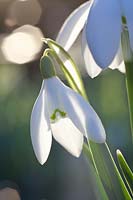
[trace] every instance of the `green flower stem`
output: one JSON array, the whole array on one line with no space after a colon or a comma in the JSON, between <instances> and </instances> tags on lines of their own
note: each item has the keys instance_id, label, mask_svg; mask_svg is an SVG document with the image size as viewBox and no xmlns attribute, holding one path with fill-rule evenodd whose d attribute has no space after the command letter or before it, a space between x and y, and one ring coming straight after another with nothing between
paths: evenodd
<instances>
[{"instance_id":1,"label":"green flower stem","mask_svg":"<svg viewBox=\"0 0 133 200\"><path fill-rule=\"evenodd\" d=\"M91 182L93 186L95 189L94 193L95 192L94 196L95 194L95 199L102 200L109 200L109 199L105 190L102 183L100 178L99 175L95 169L93 164L92 163L94 162L90 159L92 159L92 157L90 149L87 144L84 143L83 148L83 152L87 161L89 170L91 175L91 180L92 178ZM91 160L92 162L90 162Z\"/></svg>"},{"instance_id":2,"label":"green flower stem","mask_svg":"<svg viewBox=\"0 0 133 200\"><path fill-rule=\"evenodd\" d=\"M132 140L133 138L133 62L125 62L126 70L126 83L127 89L128 101L129 107L130 121L132 136Z\"/></svg>"},{"instance_id":3,"label":"green flower stem","mask_svg":"<svg viewBox=\"0 0 133 200\"><path fill-rule=\"evenodd\" d=\"M123 52L124 61L126 69L126 83L127 89L128 103L129 107L130 121L132 137L133 140L133 54L132 50L130 46L129 34L127 29L126 29L124 30L123 31L121 37L122 50Z\"/></svg>"}]
</instances>

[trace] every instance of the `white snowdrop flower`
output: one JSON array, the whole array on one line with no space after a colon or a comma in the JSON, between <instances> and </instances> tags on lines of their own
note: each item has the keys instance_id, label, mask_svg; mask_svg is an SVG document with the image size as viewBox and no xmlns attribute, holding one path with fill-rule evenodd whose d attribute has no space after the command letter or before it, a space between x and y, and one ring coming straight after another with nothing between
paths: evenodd
<instances>
[{"instance_id":1,"label":"white snowdrop flower","mask_svg":"<svg viewBox=\"0 0 133 200\"><path fill-rule=\"evenodd\" d=\"M118 69L124 73L125 71L125 67L123 59L123 55L121 45L121 34L124 28L128 29L131 49L133 50L133 11L132 13L133 5L133 0L118 0L120 1L112 0L92 0L86 2L72 12L63 25L57 37L57 42L65 48L65 50L69 50L72 45L77 38L80 32L83 30L82 37L82 51L85 63L86 68L89 75L93 78L97 76L102 70L108 67L112 69Z\"/></svg>"},{"instance_id":2,"label":"white snowdrop flower","mask_svg":"<svg viewBox=\"0 0 133 200\"><path fill-rule=\"evenodd\" d=\"M34 151L39 162L43 164L46 162L50 152L52 141L52 137L61 145L71 154L76 157L79 157L81 153L84 139L84 135L88 139L98 143L104 143L106 138L105 131L102 124L100 119L88 102L84 100L82 96L68 87L64 85L62 81L56 76L54 71L52 62L48 56L44 56L41 60L41 68L44 80L43 80L41 89L38 97L35 103L32 111L30 124L31 136Z\"/></svg>"}]
</instances>

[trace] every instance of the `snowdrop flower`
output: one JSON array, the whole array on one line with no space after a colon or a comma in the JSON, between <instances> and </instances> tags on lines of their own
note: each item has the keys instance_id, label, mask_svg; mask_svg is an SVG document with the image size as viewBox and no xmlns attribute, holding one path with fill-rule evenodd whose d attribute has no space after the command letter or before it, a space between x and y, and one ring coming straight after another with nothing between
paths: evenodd
<instances>
[{"instance_id":1,"label":"snowdrop flower","mask_svg":"<svg viewBox=\"0 0 133 200\"><path fill-rule=\"evenodd\" d=\"M74 11L71 14L67 19L63 25L57 37L56 41L66 49L64 50L69 50L72 45L77 38L80 32L83 30L82 35L82 51L85 63L86 68L88 73L92 78L97 76L102 70L108 67L113 69L118 68L120 71L125 72L125 68L121 46L121 33L126 24L122 24L123 19L126 19L129 32L130 42L133 51L133 11L132 13L133 5L133 0L92 0L86 2L79 7Z\"/></svg>"},{"instance_id":2,"label":"snowdrop flower","mask_svg":"<svg viewBox=\"0 0 133 200\"><path fill-rule=\"evenodd\" d=\"M33 146L35 154L39 162L43 164L46 162L50 152L52 141L52 137L61 145L71 154L76 157L79 157L82 150L83 141L85 136L86 138L91 140L97 143L104 143L106 138L105 131L102 124L100 119L88 102L84 100L82 96L63 84L59 78L55 74L52 62L48 56L44 56L41 60L41 69L43 76L43 80L41 89L38 97L35 103L32 111L30 124L31 136Z\"/></svg>"}]
</instances>

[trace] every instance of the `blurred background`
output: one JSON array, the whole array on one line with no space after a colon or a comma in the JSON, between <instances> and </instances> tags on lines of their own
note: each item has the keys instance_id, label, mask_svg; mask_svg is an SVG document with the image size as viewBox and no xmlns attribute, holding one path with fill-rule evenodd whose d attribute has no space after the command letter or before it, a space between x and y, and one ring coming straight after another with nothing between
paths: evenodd
<instances>
[{"instance_id":1,"label":"blurred background","mask_svg":"<svg viewBox=\"0 0 133 200\"><path fill-rule=\"evenodd\" d=\"M41 38L44 37L55 39L60 28L66 17L77 7L85 1L76 0L0 0L0 184L5 183L5 180L11 181L15 183L19 189L22 200L82 200L95 200L95 186L93 183L93 179L83 155L78 159L71 156L60 146L54 141L48 161L44 166L39 165L34 154L31 143L29 127L30 116L33 105L40 89L42 79L39 70L39 59L46 46L42 43ZM107 141L116 160L115 152L118 147L125 156L132 170L133 166L131 138L125 81L125 75L115 70L107 70L101 73L97 78L93 79L89 78L84 68L84 64L82 58L80 46L80 37L70 52L81 71L87 92L91 103L101 118L106 130L107 136Z\"/></svg>"}]
</instances>

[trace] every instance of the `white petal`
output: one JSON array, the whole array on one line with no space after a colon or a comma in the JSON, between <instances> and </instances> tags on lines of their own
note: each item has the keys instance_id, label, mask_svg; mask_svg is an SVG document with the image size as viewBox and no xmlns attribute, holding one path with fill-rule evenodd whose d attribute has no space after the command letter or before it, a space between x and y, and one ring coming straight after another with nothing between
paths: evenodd
<instances>
[{"instance_id":1,"label":"white petal","mask_svg":"<svg viewBox=\"0 0 133 200\"><path fill-rule=\"evenodd\" d=\"M56 40L60 45L64 47L65 50L69 50L72 45L78 36L84 25L87 18L90 6L90 2L88 1L87 1L71 13L69 17L67 18L62 27L58 35Z\"/></svg>"},{"instance_id":2,"label":"white petal","mask_svg":"<svg viewBox=\"0 0 133 200\"><path fill-rule=\"evenodd\" d=\"M77 122L81 123L85 131L85 135L91 140L98 143L102 143L105 142L106 137L104 129L100 119L94 110L90 105L90 104L85 101L80 95L72 91L68 90L68 94L67 92L68 100L66 96L66 101L64 102L66 106L66 110L72 121L76 123L74 124L77 124ZM77 117L77 121L76 119Z\"/></svg>"},{"instance_id":3,"label":"white petal","mask_svg":"<svg viewBox=\"0 0 133 200\"><path fill-rule=\"evenodd\" d=\"M125 73L126 71L124 61L117 67L118 69L121 73Z\"/></svg>"},{"instance_id":4,"label":"white petal","mask_svg":"<svg viewBox=\"0 0 133 200\"><path fill-rule=\"evenodd\" d=\"M74 156L77 157L79 157L81 153L83 144L83 136L81 132L77 129L69 118L61 118L56 122L51 124L52 132L53 132L53 136L57 142L63 146L66 150Z\"/></svg>"},{"instance_id":5,"label":"white petal","mask_svg":"<svg viewBox=\"0 0 133 200\"><path fill-rule=\"evenodd\" d=\"M44 95L45 95L44 86L44 81L42 84L42 87L39 95L34 105L31 116L30 127L32 143L35 154L40 164L44 164L45 163L47 159L51 148L52 138L52 134L51 134L49 118L47 111L46 99Z\"/></svg>"},{"instance_id":6,"label":"white petal","mask_svg":"<svg viewBox=\"0 0 133 200\"><path fill-rule=\"evenodd\" d=\"M82 96L75 92L71 89L63 84L58 78L57 81L58 87L60 91L60 101L62 102L64 109L72 121L79 130L88 138L94 141L94 142L101 143L105 142L106 136L105 131L103 127L102 123L100 119L94 110L87 101L84 100Z\"/></svg>"},{"instance_id":7,"label":"white petal","mask_svg":"<svg viewBox=\"0 0 133 200\"><path fill-rule=\"evenodd\" d=\"M48 81L45 84L45 88L47 97L48 107L49 116L51 117L55 110L58 109L62 111L63 111L63 109L62 105L60 101L60 96L62 95L59 90L58 85L58 78L55 76L46 80Z\"/></svg>"},{"instance_id":8,"label":"white petal","mask_svg":"<svg viewBox=\"0 0 133 200\"><path fill-rule=\"evenodd\" d=\"M121 43L118 50L118 51L113 61L109 67L109 68L113 69L117 69L121 68L122 67L123 63L123 57ZM121 67L120 67L120 66L121 66Z\"/></svg>"},{"instance_id":9,"label":"white petal","mask_svg":"<svg viewBox=\"0 0 133 200\"><path fill-rule=\"evenodd\" d=\"M132 50L133 50L133 0L122 0L123 8L124 13L126 18L129 32L130 41Z\"/></svg>"},{"instance_id":10,"label":"white petal","mask_svg":"<svg viewBox=\"0 0 133 200\"><path fill-rule=\"evenodd\" d=\"M115 65L115 64L109 66L110 69L115 70L113 69L118 69L121 73L125 73L125 65L123 60L119 65Z\"/></svg>"},{"instance_id":11,"label":"white petal","mask_svg":"<svg viewBox=\"0 0 133 200\"><path fill-rule=\"evenodd\" d=\"M89 48L87 42L86 38L85 27L82 34L82 52L85 64L85 67L87 71L91 78L93 78L99 75L102 70L96 63L95 60L94 60Z\"/></svg>"},{"instance_id":12,"label":"white petal","mask_svg":"<svg viewBox=\"0 0 133 200\"><path fill-rule=\"evenodd\" d=\"M86 33L87 41L93 56L96 62L100 67L104 68L108 67L114 58L117 52L119 45L120 41L121 27L121 15L119 1L113 0L94 0L94 2L90 10L89 15L87 21L86 29Z\"/></svg>"}]
</instances>

